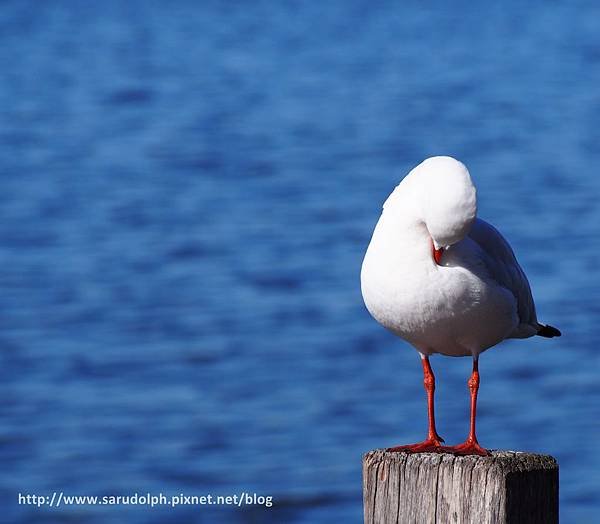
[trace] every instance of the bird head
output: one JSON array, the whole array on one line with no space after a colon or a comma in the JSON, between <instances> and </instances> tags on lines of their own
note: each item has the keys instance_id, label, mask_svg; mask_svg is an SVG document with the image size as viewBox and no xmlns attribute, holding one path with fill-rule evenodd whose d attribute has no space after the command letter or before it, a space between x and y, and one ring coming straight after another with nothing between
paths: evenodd
<instances>
[{"instance_id":1,"label":"bird head","mask_svg":"<svg viewBox=\"0 0 600 524\"><path fill-rule=\"evenodd\" d=\"M418 178L419 196L422 217L432 239L433 245L436 251L452 245L461 240L467 235L475 219L477 210L476 197L476 191L468 171L464 164L450 157L440 156L427 159L413 170Z\"/></svg>"}]
</instances>

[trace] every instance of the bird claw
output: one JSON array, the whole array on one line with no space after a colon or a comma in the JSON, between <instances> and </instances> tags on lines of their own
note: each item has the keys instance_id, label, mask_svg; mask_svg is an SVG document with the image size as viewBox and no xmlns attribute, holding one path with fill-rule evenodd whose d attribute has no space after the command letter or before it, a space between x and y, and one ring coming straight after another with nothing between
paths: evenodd
<instances>
[{"instance_id":1,"label":"bird claw","mask_svg":"<svg viewBox=\"0 0 600 524\"><path fill-rule=\"evenodd\" d=\"M475 455L482 456L490 456L492 453L480 446L477 440L468 439L464 443L454 446L445 446L441 445L444 441L441 437L437 436L434 438L429 438L422 442L414 444L397 446L389 448L385 451L392 452L427 453L448 453L461 456Z\"/></svg>"},{"instance_id":2,"label":"bird claw","mask_svg":"<svg viewBox=\"0 0 600 524\"><path fill-rule=\"evenodd\" d=\"M480 446L476 440L468 440L463 443L455 446L444 446L441 451L457 455L464 456L470 455L487 456L492 455L489 451Z\"/></svg>"},{"instance_id":3,"label":"bird claw","mask_svg":"<svg viewBox=\"0 0 600 524\"><path fill-rule=\"evenodd\" d=\"M430 438L420 443L408 445L403 445L389 448L385 451L392 452L407 452L414 453L437 452L441 452L443 448L442 443L444 440L439 436L436 438Z\"/></svg>"}]
</instances>

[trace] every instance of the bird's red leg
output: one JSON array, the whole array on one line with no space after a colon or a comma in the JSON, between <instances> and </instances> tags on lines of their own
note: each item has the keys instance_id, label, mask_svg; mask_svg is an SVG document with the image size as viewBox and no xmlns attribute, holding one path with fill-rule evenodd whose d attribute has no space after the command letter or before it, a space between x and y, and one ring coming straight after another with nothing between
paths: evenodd
<instances>
[{"instance_id":1,"label":"bird's red leg","mask_svg":"<svg viewBox=\"0 0 600 524\"><path fill-rule=\"evenodd\" d=\"M477 358L475 358L473 362L473 368L471 376L468 382L468 386L470 390L471 398L470 425L470 430L467 440L463 443L456 446L449 447L445 447L444 450L461 455L479 455L486 456L490 454L489 452L480 446L477 440L475 431L476 421L476 414L477 396L480 383Z\"/></svg>"},{"instance_id":2,"label":"bird's red leg","mask_svg":"<svg viewBox=\"0 0 600 524\"><path fill-rule=\"evenodd\" d=\"M399 446L388 448L388 451L429 452L436 452L442 450L441 444L443 440L437 433L435 425L434 404L435 378L427 356L422 356L422 361L424 376L424 386L427 393L428 417L429 426L427 439L420 443L416 444Z\"/></svg>"}]
</instances>

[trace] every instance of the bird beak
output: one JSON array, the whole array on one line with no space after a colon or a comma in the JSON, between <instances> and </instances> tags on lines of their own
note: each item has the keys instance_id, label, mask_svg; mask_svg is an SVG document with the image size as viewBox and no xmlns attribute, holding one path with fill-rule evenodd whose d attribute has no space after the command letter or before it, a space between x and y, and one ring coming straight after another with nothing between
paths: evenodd
<instances>
[{"instance_id":1,"label":"bird beak","mask_svg":"<svg viewBox=\"0 0 600 524\"><path fill-rule=\"evenodd\" d=\"M431 239L432 243L432 251L433 257L437 265L440 265L442 256L444 249L444 247L439 245L433 238Z\"/></svg>"}]
</instances>

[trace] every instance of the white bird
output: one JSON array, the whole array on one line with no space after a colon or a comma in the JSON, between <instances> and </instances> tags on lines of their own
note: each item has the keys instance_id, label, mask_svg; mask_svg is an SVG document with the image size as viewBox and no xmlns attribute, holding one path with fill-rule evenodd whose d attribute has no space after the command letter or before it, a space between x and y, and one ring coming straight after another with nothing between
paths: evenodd
<instances>
[{"instance_id":1,"label":"white bird","mask_svg":"<svg viewBox=\"0 0 600 524\"><path fill-rule=\"evenodd\" d=\"M493 226L476 217L476 191L466 166L451 157L439 156L426 159L409 173L387 198L364 259L361 272L361 286L364 302L371 315L383 326L415 347L421 356L424 373L424 383L427 394L429 427L427 439L422 443L391 448L390 451L446 451L461 454L489 454L478 443L475 432L476 405L479 383L478 360L480 353L508 338L526 338L536 335L547 337L561 336L556 328L538 323L529 284L508 243ZM434 413L434 398L435 380L428 357L436 353L451 356L472 356L474 369L468 383L471 396L470 432L465 443L452 447L442 446L443 440L436 431Z\"/></svg>"}]
</instances>

